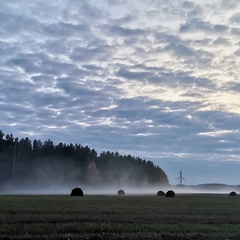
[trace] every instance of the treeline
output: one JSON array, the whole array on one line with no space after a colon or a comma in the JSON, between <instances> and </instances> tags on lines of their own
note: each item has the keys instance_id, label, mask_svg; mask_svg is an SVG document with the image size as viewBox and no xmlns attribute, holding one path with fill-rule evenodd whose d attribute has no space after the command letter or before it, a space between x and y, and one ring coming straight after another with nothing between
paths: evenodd
<instances>
[{"instance_id":1,"label":"treeline","mask_svg":"<svg viewBox=\"0 0 240 240\"><path fill-rule=\"evenodd\" d=\"M169 184L167 176L163 170L149 161L144 160L138 157L134 157L130 155L121 155L117 152L103 152L98 155L95 150L85 146L62 143L55 144L49 139L43 142L38 140L31 141L28 137L21 139L16 138L11 134L6 135L0 130L0 189L7 189L12 187L16 188L31 187L47 187L56 185L63 186L70 184L87 184L94 187L111 185L112 186L121 186L126 185L135 187L155 185L162 186Z\"/></svg>"}]
</instances>

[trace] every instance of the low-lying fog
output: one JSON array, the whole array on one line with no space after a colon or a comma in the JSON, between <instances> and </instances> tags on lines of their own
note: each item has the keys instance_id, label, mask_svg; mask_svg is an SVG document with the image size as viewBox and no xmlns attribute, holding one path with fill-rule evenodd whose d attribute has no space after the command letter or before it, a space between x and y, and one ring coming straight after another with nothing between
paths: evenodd
<instances>
[{"instance_id":1,"label":"low-lying fog","mask_svg":"<svg viewBox=\"0 0 240 240\"><path fill-rule=\"evenodd\" d=\"M173 190L177 194L229 194L231 191L240 192L240 186L230 186L211 188L207 187L205 188L197 186L177 186L155 187L145 187L137 188L125 186L119 187L95 187L76 185L71 186L56 186L37 188L15 189L11 189L0 192L0 194L16 194L39 195L70 195L72 188L78 187L82 189L85 195L117 195L118 190L123 190L126 195L156 195L158 191L162 191L166 193L169 190Z\"/></svg>"}]
</instances>

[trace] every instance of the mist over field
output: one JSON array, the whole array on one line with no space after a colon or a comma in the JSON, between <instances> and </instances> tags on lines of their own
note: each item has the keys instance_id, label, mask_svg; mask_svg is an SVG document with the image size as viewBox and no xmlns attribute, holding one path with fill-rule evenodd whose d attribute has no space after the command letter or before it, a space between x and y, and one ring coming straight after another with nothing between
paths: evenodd
<instances>
[{"instance_id":1,"label":"mist over field","mask_svg":"<svg viewBox=\"0 0 240 240\"><path fill-rule=\"evenodd\" d=\"M31 187L12 189L5 189L4 191L0 191L0 194L11 194L16 195L14 194L27 195L71 195L71 190L77 187L82 188L84 195L108 195L117 196L119 190L123 190L127 196L136 195L142 195L157 196L158 191L162 191L165 193L170 190L173 190L177 195L188 194L224 194L228 195L230 192L235 191L238 195L240 192L240 185L233 186L235 185L213 184L207 184L192 186L188 186L182 185L184 186L175 185L155 186L135 187L127 185L127 184L119 186L111 186L111 184L103 186L92 186L84 184L80 184L75 183L71 184L70 183L65 185L51 185L43 187Z\"/></svg>"}]
</instances>

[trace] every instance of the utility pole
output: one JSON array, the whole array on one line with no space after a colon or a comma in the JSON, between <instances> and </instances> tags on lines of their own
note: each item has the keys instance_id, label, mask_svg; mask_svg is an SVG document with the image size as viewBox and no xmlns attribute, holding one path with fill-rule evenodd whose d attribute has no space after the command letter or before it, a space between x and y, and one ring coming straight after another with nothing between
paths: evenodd
<instances>
[{"instance_id":1,"label":"utility pole","mask_svg":"<svg viewBox=\"0 0 240 240\"><path fill-rule=\"evenodd\" d=\"M185 180L185 179L182 175L182 171L180 169L180 176L176 179L179 179L180 183L179 182L179 186L183 186L183 180Z\"/></svg>"},{"instance_id":2,"label":"utility pole","mask_svg":"<svg viewBox=\"0 0 240 240\"><path fill-rule=\"evenodd\" d=\"M16 161L16 151L17 139L15 139L14 149L13 164L12 179L12 184L14 190L15 184L15 175Z\"/></svg>"}]
</instances>

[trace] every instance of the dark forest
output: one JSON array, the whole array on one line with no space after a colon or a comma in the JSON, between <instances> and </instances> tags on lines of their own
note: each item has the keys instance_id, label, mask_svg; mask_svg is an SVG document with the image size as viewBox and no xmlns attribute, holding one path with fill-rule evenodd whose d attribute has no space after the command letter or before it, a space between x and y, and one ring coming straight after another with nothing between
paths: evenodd
<instances>
[{"instance_id":1,"label":"dark forest","mask_svg":"<svg viewBox=\"0 0 240 240\"><path fill-rule=\"evenodd\" d=\"M121 155L117 152L104 151L99 154L93 149L79 144L72 144L60 143L56 144L50 139L43 142L36 139L32 141L27 137L22 139L15 138L12 134L5 134L0 130L0 192L9 189L16 189L32 187L47 187L56 185L61 186L67 186L70 184L80 185L84 184L90 186L96 187L107 186L117 187L124 186L136 187L165 186L169 184L167 176L163 170L159 167L154 165L153 162L129 155Z\"/></svg>"}]
</instances>

